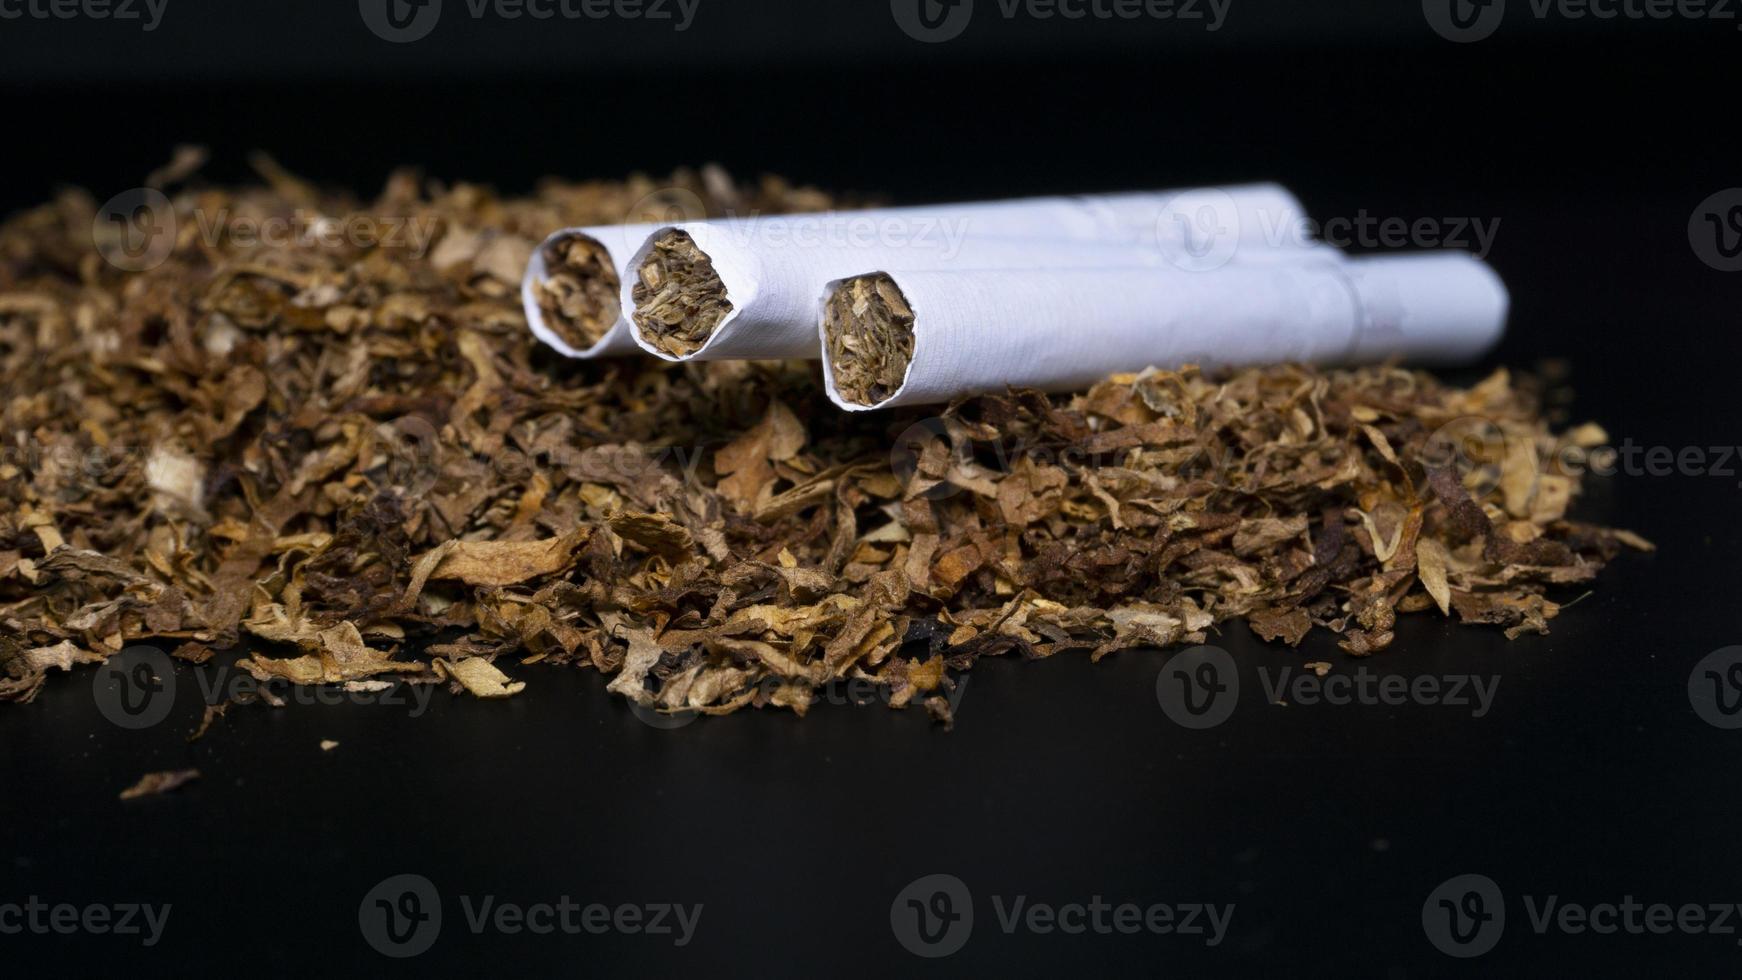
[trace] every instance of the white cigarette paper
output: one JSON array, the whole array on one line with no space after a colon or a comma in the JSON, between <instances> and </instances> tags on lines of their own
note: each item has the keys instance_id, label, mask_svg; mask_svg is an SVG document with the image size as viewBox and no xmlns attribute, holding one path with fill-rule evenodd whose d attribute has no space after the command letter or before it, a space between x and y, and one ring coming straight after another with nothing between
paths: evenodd
<instances>
[{"instance_id":1,"label":"white cigarette paper","mask_svg":"<svg viewBox=\"0 0 1742 980\"><path fill-rule=\"evenodd\" d=\"M1486 264L1462 252L1395 257L1228 266L1204 272L1165 268L1118 270L887 272L903 322L910 314L911 352L897 387L854 398L842 391L841 372L863 370L824 356L827 394L846 411L943 402L967 394L1001 391L1012 386L1057 391L1083 388L1115 373L1192 363L1218 365L1296 361L1345 363L1400 357L1415 361L1449 363L1474 359L1493 346L1503 330L1509 301L1504 285ZM830 282L812 318L826 351L830 299L851 279Z\"/></svg>"},{"instance_id":2,"label":"white cigarette paper","mask_svg":"<svg viewBox=\"0 0 1742 980\"><path fill-rule=\"evenodd\" d=\"M647 352L668 360L817 358L814 301L825 282L868 269L1032 269L1168 263L1190 268L1214 268L1236 257L1317 253L1321 248L1279 231L1299 227L1304 214L1298 201L1280 186L1264 185L1071 198L1061 197L933 207L788 215L729 222L684 222L660 228L625 262L620 303L632 316L634 340ZM661 267L672 232L682 236L685 264L676 275ZM705 281L710 305L700 315L682 288Z\"/></svg>"}]
</instances>

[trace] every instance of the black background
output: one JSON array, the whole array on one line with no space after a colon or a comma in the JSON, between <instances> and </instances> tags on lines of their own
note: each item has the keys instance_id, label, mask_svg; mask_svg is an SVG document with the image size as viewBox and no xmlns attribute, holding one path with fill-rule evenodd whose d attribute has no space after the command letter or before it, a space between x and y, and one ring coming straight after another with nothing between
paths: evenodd
<instances>
[{"instance_id":1,"label":"black background","mask_svg":"<svg viewBox=\"0 0 1742 980\"><path fill-rule=\"evenodd\" d=\"M641 723L590 672L520 669L529 691L502 704L438 697L422 718L382 705L237 709L191 746L200 689L183 669L172 719L143 734L111 727L96 710L90 672L55 679L36 704L0 711L1 901L170 903L167 937L152 950L116 936L0 936L8 967L186 973L872 974L1103 971L1119 975L1325 974L1390 977L1585 969L1609 975L1649 964L1735 971L1737 937L1534 935L1521 900L1742 902L1736 828L1739 733L1708 727L1690 708L1686 683L1696 660L1742 639L1735 603L1742 476L1638 474L1591 480L1579 514L1640 531L1662 550L1623 558L1543 636L1519 639L1414 616L1387 653L1357 666L1319 636L1295 651L1266 647L1237 626L1215 639L1241 663L1243 698L1230 721L1204 733L1176 727L1157 706L1158 654L985 663L971 674L953 733L915 713L821 705L806 719L756 712L665 731ZM1512 330L1486 366L1570 362L1577 419L1601 420L1616 445L1712 447L1739 444L1734 381L1742 276L1708 268L1690 245L1689 222L1707 195L1737 185L1737 22L1538 19L1518 0L1492 39L1455 45L1430 31L1419 4L1237 1L1217 33L1179 24L1003 21L988 0L959 40L923 46L899 32L885 3L709 2L683 35L643 22L472 22L456 0L430 38L396 47L369 34L352 3L171 3L151 35L113 23L0 20L4 210L26 207L73 183L104 196L135 185L181 141L213 148L212 179L246 178L245 152L264 148L295 172L370 195L394 164L524 192L538 176L609 177L707 161L905 202L1276 178L1297 191L1313 215L1500 221L1490 258L1514 293ZM576 901L704 903L698 938L685 949L651 937L468 936L458 896ZM1498 675L1498 698L1485 718L1452 707L1266 705L1258 673L1321 658L1345 672ZM1002 934L992 897L1040 902L1235 902L1231 934L1213 950L1184 937ZM407 962L380 958L358 933L358 902L377 881L405 871L428 876L442 892L447 923L433 950ZM1506 893L1509 922L1498 949L1472 962L1445 958L1423 937L1421 906L1436 884L1463 873L1489 874ZM910 957L891 935L890 904L904 884L932 872L958 875L974 894L977 927L963 951L937 962ZM122 805L114 795L144 771L190 765L206 777L176 794Z\"/></svg>"}]
</instances>

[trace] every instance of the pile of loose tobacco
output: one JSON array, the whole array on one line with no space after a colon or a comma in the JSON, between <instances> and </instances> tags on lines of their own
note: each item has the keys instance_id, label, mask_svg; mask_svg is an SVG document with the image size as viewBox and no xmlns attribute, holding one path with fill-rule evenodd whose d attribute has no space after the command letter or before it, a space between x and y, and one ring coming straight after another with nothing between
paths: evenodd
<instances>
[{"instance_id":1,"label":"pile of loose tobacco","mask_svg":"<svg viewBox=\"0 0 1742 980\"><path fill-rule=\"evenodd\" d=\"M322 192L261 161L266 187L231 192L194 184L192 153L148 181L174 203L173 248L152 268L119 269L92 197L73 191L0 227L0 435L0 699L30 700L52 669L98 662L145 638L194 663L232 654L260 680L364 686L393 678L436 680L484 697L518 692L533 661L594 666L616 692L649 708L719 713L771 704L803 712L826 683L872 678L898 707L917 702L946 717L952 675L987 655L1109 652L1201 640L1219 622L1244 617L1260 635L1294 644L1318 626L1357 656L1387 647L1397 612L1429 611L1517 632L1542 630L1559 609L1549 589L1589 581L1631 536L1566 519L1579 482L1556 465L1565 452L1605 441L1594 425L1552 435L1529 388L1500 373L1467 391L1397 368L1324 372L1288 365L1211 377L1192 369L1116 377L1071 398L1019 392L967 401L937 415L846 416L829 407L813 365L569 361L549 355L529 336L516 288L532 245L557 227L654 218L671 193L701 198L713 212L828 207L828 197L771 180L743 189L712 169L656 182L548 184L533 198L504 200L475 185L440 186L401 172L366 206Z\"/></svg>"}]
</instances>

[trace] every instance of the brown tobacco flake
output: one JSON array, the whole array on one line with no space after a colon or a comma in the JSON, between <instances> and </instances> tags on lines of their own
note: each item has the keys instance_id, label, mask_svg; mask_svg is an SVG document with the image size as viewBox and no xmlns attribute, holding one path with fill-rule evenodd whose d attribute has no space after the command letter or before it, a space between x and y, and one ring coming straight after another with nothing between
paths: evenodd
<instances>
[{"instance_id":1,"label":"brown tobacco flake","mask_svg":"<svg viewBox=\"0 0 1742 980\"><path fill-rule=\"evenodd\" d=\"M1269 608L1251 611L1247 617L1249 626L1258 635L1267 641L1273 642L1280 640L1291 646L1297 646L1310 631L1313 625L1312 617L1303 609L1296 607L1287 609Z\"/></svg>"},{"instance_id":2,"label":"brown tobacco flake","mask_svg":"<svg viewBox=\"0 0 1742 980\"><path fill-rule=\"evenodd\" d=\"M509 697L519 693L527 687L524 682L511 681L505 674L488 661L480 658L468 658L453 663L443 660L435 661L440 670L459 684L468 692L478 697L489 698Z\"/></svg>"},{"instance_id":3,"label":"brown tobacco flake","mask_svg":"<svg viewBox=\"0 0 1742 980\"><path fill-rule=\"evenodd\" d=\"M181 235L159 265L129 272L106 262L91 239L97 201L76 191L0 224L0 621L0 700L27 701L54 679L148 642L195 664L231 648L256 679L375 692L391 682L441 683L471 696L501 699L524 691L517 664L566 665L601 672L610 691L659 716L815 707L831 684L864 682L949 724L962 675L983 656L1085 654L1204 641L1217 626L1243 620L1263 639L1295 646L1318 632L1356 656L1396 650L1400 615L1444 616L1518 635L1540 631L1621 552L1650 542L1574 519L1585 475L1560 469L1561 449L1607 444L1596 425L1552 431L1540 383L1500 372L1467 389L1395 367L1326 370L1280 365L1211 374L1192 368L1118 375L1075 395L1016 391L966 400L936 415L839 413L825 398L814 364L587 362L556 359L530 336L517 295L518 263L555 228L648 219L636 203L682 193L714 213L830 208L843 202L775 180L739 187L717 174L545 186L530 199L394 174L372 202L325 193L262 161L263 186L234 190L196 185L191 156L159 176L184 228L211 214L307 213L429 233L428 250L294 237L270 243ZM836 300L888 318L862 345L867 393L899 383L905 303L870 280ZM697 323L668 279L703 279L701 261L675 240L643 274L673 324ZM545 298L580 324L590 291L567 284ZM558 278L588 269L586 252L548 256Z\"/></svg>"},{"instance_id":4,"label":"brown tobacco flake","mask_svg":"<svg viewBox=\"0 0 1742 980\"><path fill-rule=\"evenodd\" d=\"M715 490L743 510L753 512L773 499L773 487L778 475L777 466L793 459L805 446L807 435L803 425L788 407L778 401L773 401L760 423L718 451L714 458L714 469L720 477Z\"/></svg>"},{"instance_id":5,"label":"brown tobacco flake","mask_svg":"<svg viewBox=\"0 0 1742 980\"><path fill-rule=\"evenodd\" d=\"M670 355L681 356L692 354L705 344L717 326L733 308L724 285L708 257L687 233L673 229L658 237L638 269L631 295L634 304L633 321L641 336Z\"/></svg>"},{"instance_id":6,"label":"brown tobacco flake","mask_svg":"<svg viewBox=\"0 0 1742 980\"><path fill-rule=\"evenodd\" d=\"M914 314L900 290L888 274L880 273L847 278L830 292L823 311L823 328L837 392L854 404L877 405L892 396L903 384L914 352Z\"/></svg>"},{"instance_id":7,"label":"brown tobacco flake","mask_svg":"<svg viewBox=\"0 0 1742 980\"><path fill-rule=\"evenodd\" d=\"M591 529L582 527L558 537L542 541L449 541L419 559L419 565L429 565L425 578L429 580L455 580L471 585L508 586L560 572L572 562L576 552L591 536Z\"/></svg>"},{"instance_id":8,"label":"brown tobacco flake","mask_svg":"<svg viewBox=\"0 0 1742 980\"><path fill-rule=\"evenodd\" d=\"M147 796L159 795L173 791L189 782L199 778L201 774L198 769L188 769L152 772L144 775L134 785L123 790L119 795L120 800L129 800Z\"/></svg>"},{"instance_id":9,"label":"brown tobacco flake","mask_svg":"<svg viewBox=\"0 0 1742 980\"><path fill-rule=\"evenodd\" d=\"M215 704L208 704L204 706L201 720L195 730L187 737L187 741L191 743L202 738L207 734L215 720L225 716L232 702L226 701Z\"/></svg>"}]
</instances>

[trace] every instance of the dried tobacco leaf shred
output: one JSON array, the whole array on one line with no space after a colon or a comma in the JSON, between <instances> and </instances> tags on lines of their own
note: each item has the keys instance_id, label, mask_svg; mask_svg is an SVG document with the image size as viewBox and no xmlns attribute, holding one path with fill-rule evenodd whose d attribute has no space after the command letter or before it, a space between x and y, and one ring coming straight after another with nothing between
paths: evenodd
<instances>
[{"instance_id":1,"label":"dried tobacco leaf shred","mask_svg":"<svg viewBox=\"0 0 1742 980\"><path fill-rule=\"evenodd\" d=\"M808 709L823 684L874 681L896 707L917 703L948 724L953 676L985 655L1112 651L1201 641L1216 623L1244 617L1261 636L1294 645L1325 628L1356 656L1387 648L1400 610L1539 632L1559 610L1550 588L1588 582L1622 546L1650 547L1636 536L1567 519L1580 480L1555 468L1560 444L1601 445L1595 425L1552 434L1531 387L1502 372L1467 390L1392 367L1328 372L1283 365L1210 377L1193 368L1114 377L1075 397L1018 392L966 401L936 415L850 416L830 408L812 365L563 361L534 344L515 296L531 247L555 228L644 218L637 208L677 188L719 210L826 208L829 198L770 179L741 189L714 170L653 182L546 184L534 198L502 199L475 185L436 186L398 172L370 205L323 193L260 160L269 187L235 191L173 187L175 241L161 265L129 272L105 262L93 244L94 199L76 191L0 225L0 437L0 699L30 700L51 670L95 663L148 639L195 663L233 647L256 678L372 690L401 679L497 698L521 691L516 663L583 664L611 676L609 689L653 711L729 712L746 706ZM200 230L216 216L295 217L429 233L371 244L315 237L263 242ZM185 182L198 164L190 158L155 177Z\"/></svg>"},{"instance_id":2,"label":"dried tobacco leaf shred","mask_svg":"<svg viewBox=\"0 0 1742 980\"><path fill-rule=\"evenodd\" d=\"M133 785L119 793L119 799L124 801L149 796L160 795L171 792L202 776L198 769L182 769L177 770L152 772L145 774Z\"/></svg>"}]
</instances>

